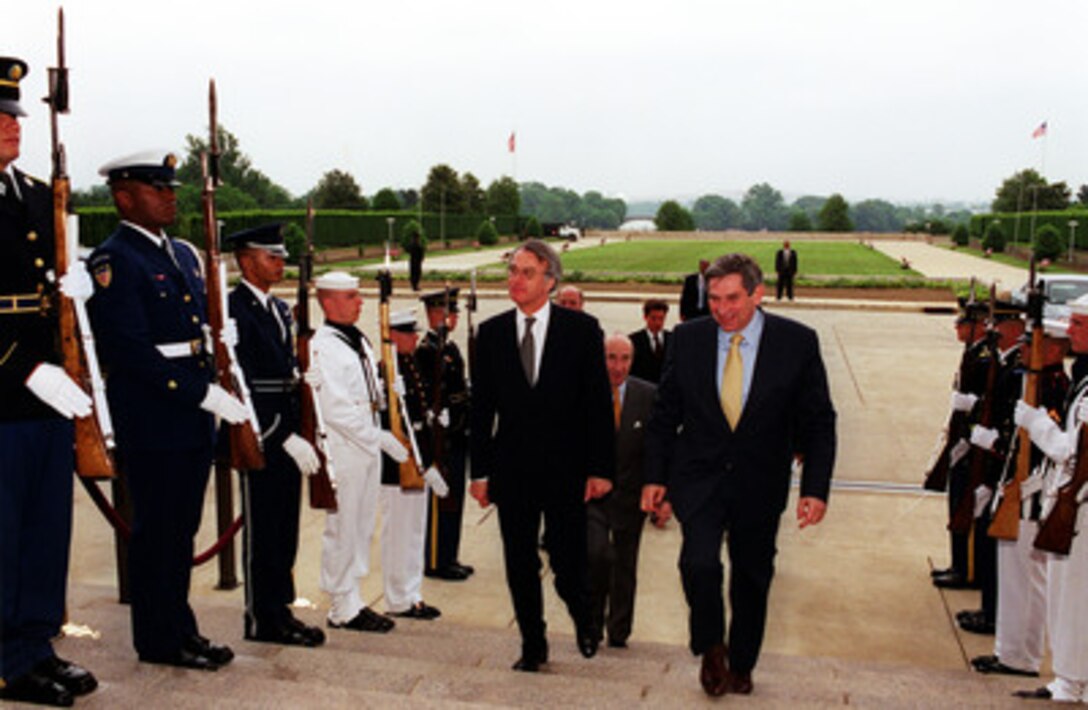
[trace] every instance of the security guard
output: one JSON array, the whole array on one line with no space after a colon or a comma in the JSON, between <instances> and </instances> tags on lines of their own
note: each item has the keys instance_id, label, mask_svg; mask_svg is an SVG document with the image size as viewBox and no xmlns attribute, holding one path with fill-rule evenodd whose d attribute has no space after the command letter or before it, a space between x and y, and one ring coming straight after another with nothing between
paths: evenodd
<instances>
[{"instance_id":1,"label":"security guard","mask_svg":"<svg viewBox=\"0 0 1088 710\"><path fill-rule=\"evenodd\" d=\"M59 635L63 620L72 516L73 416L87 416L91 411L91 399L59 367L58 323L54 306L56 298L52 192L48 186L12 167L20 152L20 117L26 115L19 103L19 82L27 74L27 65L19 59L0 58L0 403L0 594L2 601L0 633L0 699L61 706L72 705L74 696L92 691L98 684L92 673L55 655L50 640ZM85 270L71 269L72 281L82 275L82 293L75 293L67 280L62 288L66 296L86 296L89 289Z\"/></svg>"},{"instance_id":2,"label":"security guard","mask_svg":"<svg viewBox=\"0 0 1088 710\"><path fill-rule=\"evenodd\" d=\"M295 619L289 608L295 598L292 571L297 553L302 474L312 475L320 470L321 463L312 445L300 436L300 389L292 336L292 322L287 303L269 293L272 286L283 279L286 254L281 224L271 224L242 231L227 237L226 246L233 249L243 278L229 296L228 305L237 333L236 356L245 375L259 421L266 467L261 470L240 472L244 522L243 560L246 583L245 639L311 647L325 642L324 631Z\"/></svg>"},{"instance_id":3,"label":"security guard","mask_svg":"<svg viewBox=\"0 0 1088 710\"><path fill-rule=\"evenodd\" d=\"M425 574L429 577L452 581L463 581L475 571L458 560L466 482L465 474L468 443L467 432L469 397L464 360L458 347L450 336L458 323L458 287L426 294L420 298L426 309L429 329L419 346L416 355L425 395L435 419L433 425L441 428L443 452L441 467L450 491L447 497L430 496L425 556ZM440 407L433 407L436 377L440 378Z\"/></svg>"},{"instance_id":4,"label":"security guard","mask_svg":"<svg viewBox=\"0 0 1088 710\"><path fill-rule=\"evenodd\" d=\"M102 166L122 221L111 237L92 254L90 265L96 288L88 305L107 379L107 390L117 438L119 464L134 506L129 561L134 646L141 661L213 671L233 659L232 651L201 636L188 600L194 537L199 527L214 443L214 415L236 424L248 417L244 405L213 382L206 340L206 295L201 263L192 245L169 237L164 230L176 220L175 155L150 151L122 158Z\"/></svg>"}]
</instances>

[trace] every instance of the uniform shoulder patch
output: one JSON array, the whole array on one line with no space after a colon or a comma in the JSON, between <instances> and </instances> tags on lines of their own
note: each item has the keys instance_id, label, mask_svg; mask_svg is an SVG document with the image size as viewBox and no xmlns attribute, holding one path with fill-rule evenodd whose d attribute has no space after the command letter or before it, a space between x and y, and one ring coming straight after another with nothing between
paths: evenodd
<instances>
[{"instance_id":1,"label":"uniform shoulder patch","mask_svg":"<svg viewBox=\"0 0 1088 710\"><path fill-rule=\"evenodd\" d=\"M108 254L99 254L91 261L91 271L95 280L101 288L108 288L112 281L112 268Z\"/></svg>"}]
</instances>

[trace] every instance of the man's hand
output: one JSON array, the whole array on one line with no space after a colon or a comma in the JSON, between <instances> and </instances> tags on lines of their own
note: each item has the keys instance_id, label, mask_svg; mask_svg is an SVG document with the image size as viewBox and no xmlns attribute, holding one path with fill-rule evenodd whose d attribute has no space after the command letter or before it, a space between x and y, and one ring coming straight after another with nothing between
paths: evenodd
<instances>
[{"instance_id":1,"label":"man's hand","mask_svg":"<svg viewBox=\"0 0 1088 710\"><path fill-rule=\"evenodd\" d=\"M66 418L83 417L90 416L92 409L92 399L67 374L63 368L53 364L42 362L34 369L25 381L26 387L36 396Z\"/></svg>"},{"instance_id":2,"label":"man's hand","mask_svg":"<svg viewBox=\"0 0 1088 710\"><path fill-rule=\"evenodd\" d=\"M661 503L659 507L655 512L651 513L651 521L654 526L659 529L664 529L672 516L672 505L666 500Z\"/></svg>"},{"instance_id":3,"label":"man's hand","mask_svg":"<svg viewBox=\"0 0 1088 710\"><path fill-rule=\"evenodd\" d=\"M654 484L647 484L643 486L640 506L642 511L649 513L655 513L659 511L665 499L666 490L665 486Z\"/></svg>"},{"instance_id":4,"label":"man's hand","mask_svg":"<svg viewBox=\"0 0 1088 710\"><path fill-rule=\"evenodd\" d=\"M611 480L604 478L591 476L587 478L586 484L584 501L588 502L589 500L602 498L612 490L613 485Z\"/></svg>"},{"instance_id":5,"label":"man's hand","mask_svg":"<svg viewBox=\"0 0 1088 710\"><path fill-rule=\"evenodd\" d=\"M814 497L801 497L798 502L797 511L797 518L799 522L799 528L803 529L808 526L818 524L823 518L826 512L827 505L825 501L819 499Z\"/></svg>"},{"instance_id":6,"label":"man's hand","mask_svg":"<svg viewBox=\"0 0 1088 710\"><path fill-rule=\"evenodd\" d=\"M94 293L93 284L85 266L85 262L81 260L76 260L69 267L65 274L60 279L60 289L63 294L72 300L87 301Z\"/></svg>"},{"instance_id":7,"label":"man's hand","mask_svg":"<svg viewBox=\"0 0 1088 710\"><path fill-rule=\"evenodd\" d=\"M481 508L485 508L490 505L490 501L488 493L488 479L479 479L471 481L469 488L469 493L478 503Z\"/></svg>"},{"instance_id":8,"label":"man's hand","mask_svg":"<svg viewBox=\"0 0 1088 710\"><path fill-rule=\"evenodd\" d=\"M404 443L390 431L382 429L379 433L378 441L381 451L391 458L398 464L404 463L408 459L409 453Z\"/></svg>"}]
</instances>

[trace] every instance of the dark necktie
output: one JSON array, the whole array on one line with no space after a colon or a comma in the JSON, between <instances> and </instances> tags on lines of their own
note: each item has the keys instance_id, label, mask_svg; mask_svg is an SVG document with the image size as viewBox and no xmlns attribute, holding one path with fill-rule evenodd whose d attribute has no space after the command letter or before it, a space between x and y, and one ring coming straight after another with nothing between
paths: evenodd
<instances>
[{"instance_id":1,"label":"dark necktie","mask_svg":"<svg viewBox=\"0 0 1088 710\"><path fill-rule=\"evenodd\" d=\"M267 303L267 307L271 317L276 323L279 330L281 342L286 338L286 329L282 320L279 314L275 303L271 297L269 297Z\"/></svg>"},{"instance_id":2,"label":"dark necktie","mask_svg":"<svg viewBox=\"0 0 1088 710\"><path fill-rule=\"evenodd\" d=\"M162 247L164 251L173 264L180 270L180 265L177 259L171 243L169 237L163 236L162 239Z\"/></svg>"},{"instance_id":3,"label":"dark necktie","mask_svg":"<svg viewBox=\"0 0 1088 710\"><path fill-rule=\"evenodd\" d=\"M531 386L535 384L535 343L533 333L534 317L527 317L525 320L525 333L520 344L520 357L523 369L527 380Z\"/></svg>"},{"instance_id":4,"label":"dark necktie","mask_svg":"<svg viewBox=\"0 0 1088 710\"><path fill-rule=\"evenodd\" d=\"M10 176L7 172L0 171L0 198L5 199L9 199L14 201L18 201L18 196L15 191L13 183Z\"/></svg>"}]
</instances>

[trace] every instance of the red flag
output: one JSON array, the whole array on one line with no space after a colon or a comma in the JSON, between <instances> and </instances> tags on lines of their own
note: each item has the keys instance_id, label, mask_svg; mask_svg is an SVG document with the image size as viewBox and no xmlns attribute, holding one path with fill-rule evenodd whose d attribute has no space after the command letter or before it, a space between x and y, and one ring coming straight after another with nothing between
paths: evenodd
<instances>
[{"instance_id":1,"label":"red flag","mask_svg":"<svg viewBox=\"0 0 1088 710\"><path fill-rule=\"evenodd\" d=\"M508 139L508 152L513 153L515 152L516 142L516 133L512 131Z\"/></svg>"},{"instance_id":2,"label":"red flag","mask_svg":"<svg viewBox=\"0 0 1088 710\"><path fill-rule=\"evenodd\" d=\"M1047 121L1044 121L1033 131L1032 136L1033 139L1042 137L1046 135L1047 131Z\"/></svg>"}]
</instances>

